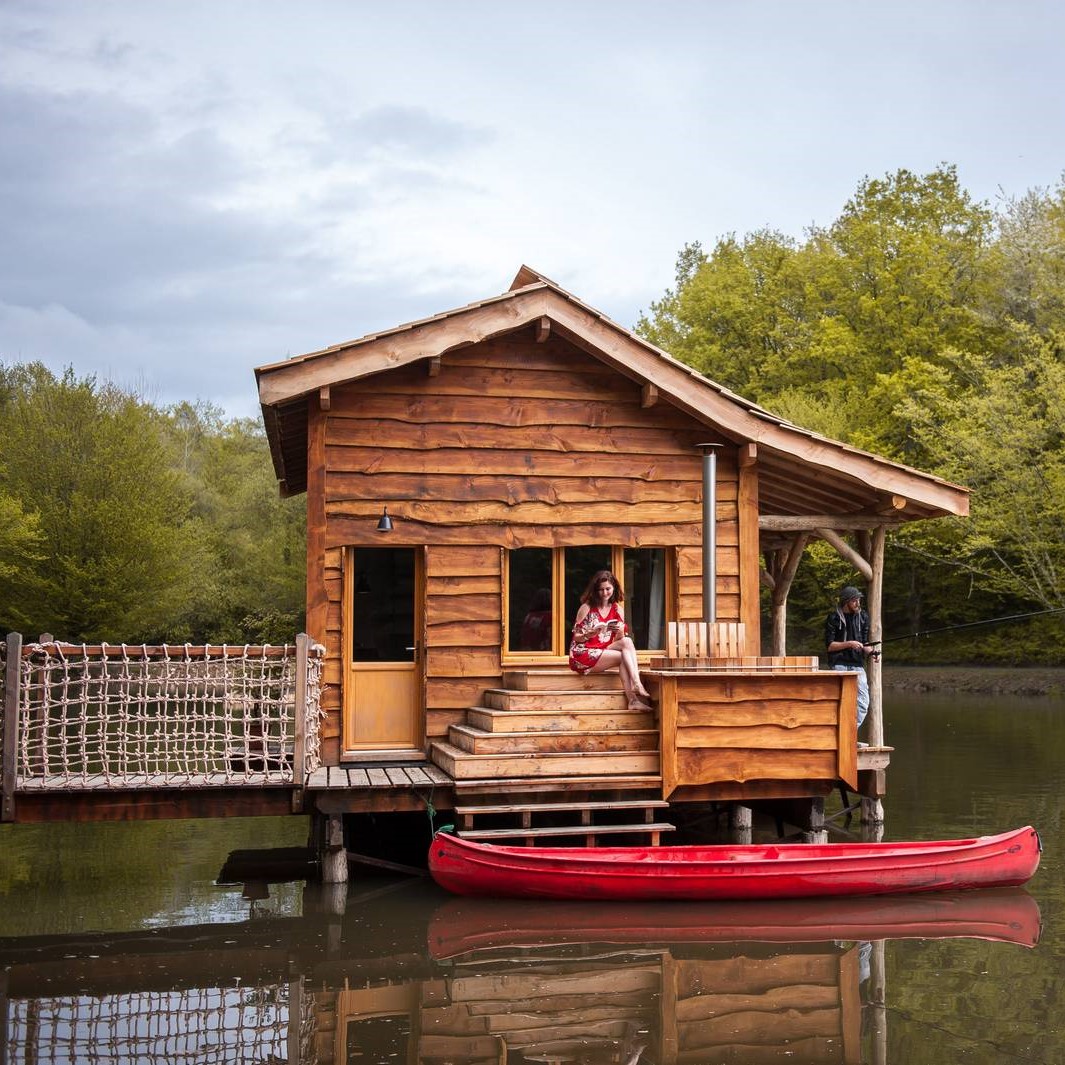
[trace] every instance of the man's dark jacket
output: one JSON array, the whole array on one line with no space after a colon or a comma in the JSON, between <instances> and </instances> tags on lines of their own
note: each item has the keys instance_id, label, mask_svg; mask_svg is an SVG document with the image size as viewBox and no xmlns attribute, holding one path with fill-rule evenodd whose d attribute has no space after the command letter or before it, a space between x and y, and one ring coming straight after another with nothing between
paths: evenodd
<instances>
[{"instance_id":1,"label":"man's dark jacket","mask_svg":"<svg viewBox=\"0 0 1065 1065\"><path fill-rule=\"evenodd\" d=\"M825 626L825 647L834 642L857 640L864 645L869 644L869 614L863 609L851 614L838 609L827 615ZM861 651L848 648L843 650L829 653L828 660L830 667L841 665L854 668L865 666L865 654Z\"/></svg>"}]
</instances>

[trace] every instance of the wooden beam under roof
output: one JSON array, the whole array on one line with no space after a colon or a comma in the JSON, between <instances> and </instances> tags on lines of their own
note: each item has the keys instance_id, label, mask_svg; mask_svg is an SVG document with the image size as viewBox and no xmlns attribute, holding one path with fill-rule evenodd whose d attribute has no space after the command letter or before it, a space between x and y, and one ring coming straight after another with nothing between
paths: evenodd
<instances>
[{"instance_id":1,"label":"wooden beam under roof","mask_svg":"<svg viewBox=\"0 0 1065 1065\"><path fill-rule=\"evenodd\" d=\"M759 528L766 531L779 532L804 531L815 531L819 529L844 530L873 529L893 522L886 522L884 516L852 514L826 515L768 515L764 514L759 517ZM895 523L901 523L904 519L900 516Z\"/></svg>"}]
</instances>

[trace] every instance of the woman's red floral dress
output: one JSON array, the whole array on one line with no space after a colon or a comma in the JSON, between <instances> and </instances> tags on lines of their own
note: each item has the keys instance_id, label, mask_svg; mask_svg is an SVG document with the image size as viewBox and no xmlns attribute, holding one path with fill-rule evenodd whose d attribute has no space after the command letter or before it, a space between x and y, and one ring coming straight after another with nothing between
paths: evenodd
<instances>
[{"instance_id":1,"label":"woman's red floral dress","mask_svg":"<svg viewBox=\"0 0 1065 1065\"><path fill-rule=\"evenodd\" d=\"M579 674L584 674L591 670L599 660L603 650L609 647L618 637L615 633L608 632L600 634L595 631L599 625L615 620L620 622L626 632L627 628L615 604L611 603L607 614L601 614L598 609L593 607L575 627L569 655L569 667Z\"/></svg>"}]
</instances>

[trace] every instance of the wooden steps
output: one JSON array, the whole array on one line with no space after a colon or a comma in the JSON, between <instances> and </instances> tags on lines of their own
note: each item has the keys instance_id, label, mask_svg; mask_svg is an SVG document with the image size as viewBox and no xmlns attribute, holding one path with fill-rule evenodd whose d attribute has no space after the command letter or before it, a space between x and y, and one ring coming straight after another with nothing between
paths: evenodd
<instances>
[{"instance_id":1,"label":"wooden steps","mask_svg":"<svg viewBox=\"0 0 1065 1065\"><path fill-rule=\"evenodd\" d=\"M568 777L512 778L454 780L453 786L456 797L469 797L478 796L497 797L501 795L533 794L544 796L564 796L576 799L588 797L593 794L608 793L612 794L651 791L658 795L661 788L661 775L657 774L622 774L599 776L592 778Z\"/></svg>"},{"instance_id":2,"label":"wooden steps","mask_svg":"<svg viewBox=\"0 0 1065 1065\"><path fill-rule=\"evenodd\" d=\"M484 705L489 708L511 712L533 712L538 711L563 712L577 712L585 710L628 712L628 703L624 692L620 690L605 690L599 689L590 691L576 690L528 691L501 689L489 689L484 694Z\"/></svg>"},{"instance_id":3,"label":"wooden steps","mask_svg":"<svg viewBox=\"0 0 1065 1065\"><path fill-rule=\"evenodd\" d=\"M509 687L484 691L482 705L467 709L466 722L449 726L447 739L431 743L430 759L456 781L544 778L598 778L646 774L657 777L660 773L659 734L654 711L631 711L617 674L594 675L590 680L566 670L545 671L509 671L503 676Z\"/></svg>"},{"instance_id":4,"label":"wooden steps","mask_svg":"<svg viewBox=\"0 0 1065 1065\"><path fill-rule=\"evenodd\" d=\"M645 711L639 711L587 708L566 711L556 710L503 710L486 707L477 707L466 710L466 724L488 732L569 732L611 730L628 730L646 728L654 719Z\"/></svg>"},{"instance_id":5,"label":"wooden steps","mask_svg":"<svg viewBox=\"0 0 1065 1065\"><path fill-rule=\"evenodd\" d=\"M611 752L577 751L558 751L547 754L538 752L503 754L472 754L446 742L434 742L431 746L431 760L457 781L467 779L493 780L503 777L527 778L538 777L589 777L639 773L658 774L660 766L659 751Z\"/></svg>"},{"instance_id":6,"label":"wooden steps","mask_svg":"<svg viewBox=\"0 0 1065 1065\"><path fill-rule=\"evenodd\" d=\"M520 841L528 845L536 839L566 837L582 837L586 846L595 846L600 837L611 835L634 835L644 833L651 835L650 845L658 846L660 833L674 831L676 827L669 823L635 823L630 824L595 825L583 827L578 825L525 828L515 828L503 827L495 829L471 830L459 833L463 838L484 841Z\"/></svg>"},{"instance_id":7,"label":"wooden steps","mask_svg":"<svg viewBox=\"0 0 1065 1065\"><path fill-rule=\"evenodd\" d=\"M568 670L528 672L512 670L503 676L508 687L485 691L482 705L467 709L465 723L450 725L447 739L431 743L430 759L453 779L461 837L531 843L539 839L581 839L591 846L599 836L615 838L637 836L656 845L660 836L674 827L655 818L655 812L669 806L660 799L661 772L657 718L653 711L630 711L616 673L580 678Z\"/></svg>"},{"instance_id":8,"label":"wooden steps","mask_svg":"<svg viewBox=\"0 0 1065 1065\"><path fill-rule=\"evenodd\" d=\"M580 689L583 693L594 690L621 691L617 672L608 672L579 676L566 667L557 669L525 670L504 671L503 678L504 689L511 691L551 691Z\"/></svg>"},{"instance_id":9,"label":"wooden steps","mask_svg":"<svg viewBox=\"0 0 1065 1065\"><path fill-rule=\"evenodd\" d=\"M491 803L456 807L455 812L458 822L457 833L460 837L477 840L522 842L530 846L537 839L568 837L582 837L585 846L594 846L601 836L650 836L650 845L658 845L662 833L676 830L672 824L654 821L655 812L670 808L668 802L651 798L559 802ZM642 821L632 821L633 815L642 815Z\"/></svg>"},{"instance_id":10,"label":"wooden steps","mask_svg":"<svg viewBox=\"0 0 1065 1065\"><path fill-rule=\"evenodd\" d=\"M608 729L563 731L487 731L468 725L452 725L449 729L449 742L461 750L475 754L558 753L625 751L658 751L658 732L654 729L638 729L620 730Z\"/></svg>"}]
</instances>

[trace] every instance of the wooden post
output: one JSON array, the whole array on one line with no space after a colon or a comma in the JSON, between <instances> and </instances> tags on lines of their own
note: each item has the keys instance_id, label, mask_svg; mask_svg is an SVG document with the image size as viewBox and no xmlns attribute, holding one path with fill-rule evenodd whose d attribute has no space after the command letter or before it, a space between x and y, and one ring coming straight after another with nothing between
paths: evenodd
<instances>
[{"instance_id":1,"label":"wooden post","mask_svg":"<svg viewBox=\"0 0 1065 1065\"><path fill-rule=\"evenodd\" d=\"M819 844L828 842L828 835L825 820L825 807L824 798L819 795L810 799L810 803L806 827L802 833L803 843Z\"/></svg>"},{"instance_id":2,"label":"wooden post","mask_svg":"<svg viewBox=\"0 0 1065 1065\"><path fill-rule=\"evenodd\" d=\"M860 819L863 825L879 826L879 834L875 837L877 841L883 836L884 812L883 803L879 797L862 797L860 809Z\"/></svg>"},{"instance_id":3,"label":"wooden post","mask_svg":"<svg viewBox=\"0 0 1065 1065\"><path fill-rule=\"evenodd\" d=\"M794 537L791 545L778 571L773 574L774 582L772 596L773 656L786 656L787 598L809 537L808 532L798 532Z\"/></svg>"},{"instance_id":4,"label":"wooden post","mask_svg":"<svg viewBox=\"0 0 1065 1065\"><path fill-rule=\"evenodd\" d=\"M303 978L296 970L294 963L290 962L290 970L288 984L288 1018L287 1041L287 1059L288 1065L301 1065L301 1028L302 1012Z\"/></svg>"},{"instance_id":5,"label":"wooden post","mask_svg":"<svg viewBox=\"0 0 1065 1065\"><path fill-rule=\"evenodd\" d=\"M740 845L747 845L752 842L753 824L753 811L751 807L734 802L730 807L729 816L730 837L733 843Z\"/></svg>"},{"instance_id":6,"label":"wooden post","mask_svg":"<svg viewBox=\"0 0 1065 1065\"><path fill-rule=\"evenodd\" d=\"M868 609L870 621L870 638L875 644L882 639L883 576L886 535L886 526L878 526L873 532L870 554L870 561L872 573L868 594ZM870 698L869 719L867 734L871 746L878 747L884 745L882 686L882 663L879 657L870 656L867 664Z\"/></svg>"},{"instance_id":7,"label":"wooden post","mask_svg":"<svg viewBox=\"0 0 1065 1065\"><path fill-rule=\"evenodd\" d=\"M325 815L323 847L321 857L322 882L326 884L345 883L348 878L348 868L347 855L344 844L343 819L341 815Z\"/></svg>"},{"instance_id":8,"label":"wooden post","mask_svg":"<svg viewBox=\"0 0 1065 1065\"><path fill-rule=\"evenodd\" d=\"M307 697L308 689L308 658L310 643L310 638L307 633L299 633L296 639L296 667L294 700L295 706L293 762L293 779L292 808L294 813L302 812L305 782Z\"/></svg>"},{"instance_id":9,"label":"wooden post","mask_svg":"<svg viewBox=\"0 0 1065 1065\"><path fill-rule=\"evenodd\" d=\"M870 962L870 976L869 999L873 1011L872 1022L872 1065L887 1065L887 1028L885 944L883 940L873 941Z\"/></svg>"},{"instance_id":10,"label":"wooden post","mask_svg":"<svg viewBox=\"0 0 1065 1065\"><path fill-rule=\"evenodd\" d=\"M4 701L3 731L0 740L0 772L2 776L2 792L0 796L0 822L13 822L15 818L15 793L19 716L22 637L17 633L9 633L6 642L6 669Z\"/></svg>"},{"instance_id":11,"label":"wooden post","mask_svg":"<svg viewBox=\"0 0 1065 1065\"><path fill-rule=\"evenodd\" d=\"M9 970L3 968L0 972L0 1065L7 1065L9 1040L8 1021L9 1006L8 1002Z\"/></svg>"}]
</instances>

